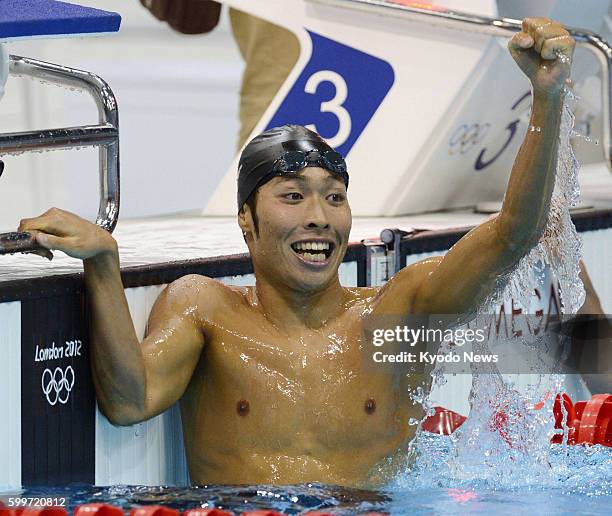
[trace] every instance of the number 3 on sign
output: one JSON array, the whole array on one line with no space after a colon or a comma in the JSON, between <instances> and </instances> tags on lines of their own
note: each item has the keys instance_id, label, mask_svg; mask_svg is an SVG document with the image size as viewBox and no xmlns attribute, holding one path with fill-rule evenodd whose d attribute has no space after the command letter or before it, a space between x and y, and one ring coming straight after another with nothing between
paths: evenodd
<instances>
[{"instance_id":1,"label":"number 3 on sign","mask_svg":"<svg viewBox=\"0 0 612 516\"><path fill-rule=\"evenodd\" d=\"M340 146L346 142L350 135L352 126L352 122L349 112L344 108L343 104L346 100L348 95L348 89L345 79L339 74L330 70L320 70L312 75L307 81L304 89L306 93L315 94L319 85L324 82L330 82L334 87L335 91L335 95L331 100L322 102L319 109L323 113L331 113L337 117L338 121L338 132L332 137L326 139L330 146L335 148ZM306 127L311 130L318 132L315 124L311 124Z\"/></svg>"},{"instance_id":2,"label":"number 3 on sign","mask_svg":"<svg viewBox=\"0 0 612 516\"><path fill-rule=\"evenodd\" d=\"M312 53L308 62L280 103L279 107L267 124L267 129L288 124L296 124L306 126L320 134L339 152L346 157L387 95L394 81L394 73L390 64L381 59L315 33L308 32L312 40Z\"/></svg>"}]
</instances>

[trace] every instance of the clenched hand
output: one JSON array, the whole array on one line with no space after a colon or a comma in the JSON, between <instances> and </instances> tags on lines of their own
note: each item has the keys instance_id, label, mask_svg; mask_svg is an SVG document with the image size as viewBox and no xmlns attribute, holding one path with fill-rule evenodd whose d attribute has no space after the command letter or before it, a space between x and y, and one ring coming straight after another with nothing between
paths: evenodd
<instances>
[{"instance_id":1,"label":"clenched hand","mask_svg":"<svg viewBox=\"0 0 612 516\"><path fill-rule=\"evenodd\" d=\"M535 93L555 94L563 90L566 81L569 77L573 54L575 46L575 41L565 29L558 23L547 18L525 18L522 24L522 31L514 35L508 45L509 51L519 66L531 81Z\"/></svg>"}]
</instances>

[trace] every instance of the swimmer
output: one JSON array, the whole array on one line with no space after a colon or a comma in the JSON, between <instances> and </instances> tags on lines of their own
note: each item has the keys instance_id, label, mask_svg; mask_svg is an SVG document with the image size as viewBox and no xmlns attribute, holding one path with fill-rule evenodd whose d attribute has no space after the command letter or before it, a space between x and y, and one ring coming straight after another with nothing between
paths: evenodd
<instances>
[{"instance_id":1,"label":"swimmer","mask_svg":"<svg viewBox=\"0 0 612 516\"><path fill-rule=\"evenodd\" d=\"M73 214L55 208L36 218L22 220L19 230L34 232L39 245L83 259L86 285L92 312L92 369L99 407L114 425L131 425L157 416L179 400L191 480L197 484L279 484L313 482L351 486L370 485L372 470L396 457L415 433L408 420L422 415L409 399L408 390L423 378L364 373L362 329L365 319L392 314L460 314L466 321L496 287L497 279L511 269L537 243L546 224L554 182L562 107L575 42L560 24L544 18L528 18L509 44L510 52L533 86L531 125L542 128L540 132L528 132L515 161L500 215L468 232L444 257L429 258L403 269L381 288L343 288L337 272L347 248L352 219L347 197L348 175L344 160L315 133L297 125L273 129L256 137L245 147L240 160L238 184L238 221L249 249L256 277L255 287L233 287L195 274L171 283L158 298L150 316L147 337L139 343L130 315L120 275L118 245L109 233Z\"/></svg>"}]
</instances>

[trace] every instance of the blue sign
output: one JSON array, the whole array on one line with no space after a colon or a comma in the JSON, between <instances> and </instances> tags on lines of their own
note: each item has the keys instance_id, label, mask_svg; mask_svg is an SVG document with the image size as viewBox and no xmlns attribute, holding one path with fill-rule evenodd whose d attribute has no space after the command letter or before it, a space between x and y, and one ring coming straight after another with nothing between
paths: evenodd
<instances>
[{"instance_id":1,"label":"blue sign","mask_svg":"<svg viewBox=\"0 0 612 516\"><path fill-rule=\"evenodd\" d=\"M309 31L312 42L312 54L309 61L269 123L266 129L287 124L304 125L316 131L336 150L346 156L388 93L394 81L394 73L390 64L386 61Z\"/></svg>"}]
</instances>

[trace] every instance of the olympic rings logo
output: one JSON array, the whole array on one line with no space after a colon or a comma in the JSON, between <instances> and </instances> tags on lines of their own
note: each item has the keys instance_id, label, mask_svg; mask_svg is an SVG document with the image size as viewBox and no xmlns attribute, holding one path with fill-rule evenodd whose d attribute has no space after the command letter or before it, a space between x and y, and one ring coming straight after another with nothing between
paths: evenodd
<instances>
[{"instance_id":1,"label":"olympic rings logo","mask_svg":"<svg viewBox=\"0 0 612 516\"><path fill-rule=\"evenodd\" d=\"M53 372L48 368L44 370L41 379L41 384L42 390L47 399L48 403L53 407L58 401L62 404L67 404L70 394L75 382L75 374L73 369L70 365L64 370L57 366Z\"/></svg>"},{"instance_id":2,"label":"olympic rings logo","mask_svg":"<svg viewBox=\"0 0 612 516\"><path fill-rule=\"evenodd\" d=\"M490 127L490 123L479 124L478 122L473 124L462 124L456 129L449 141L449 154L452 155L457 153L464 154L483 141L488 132Z\"/></svg>"}]
</instances>

